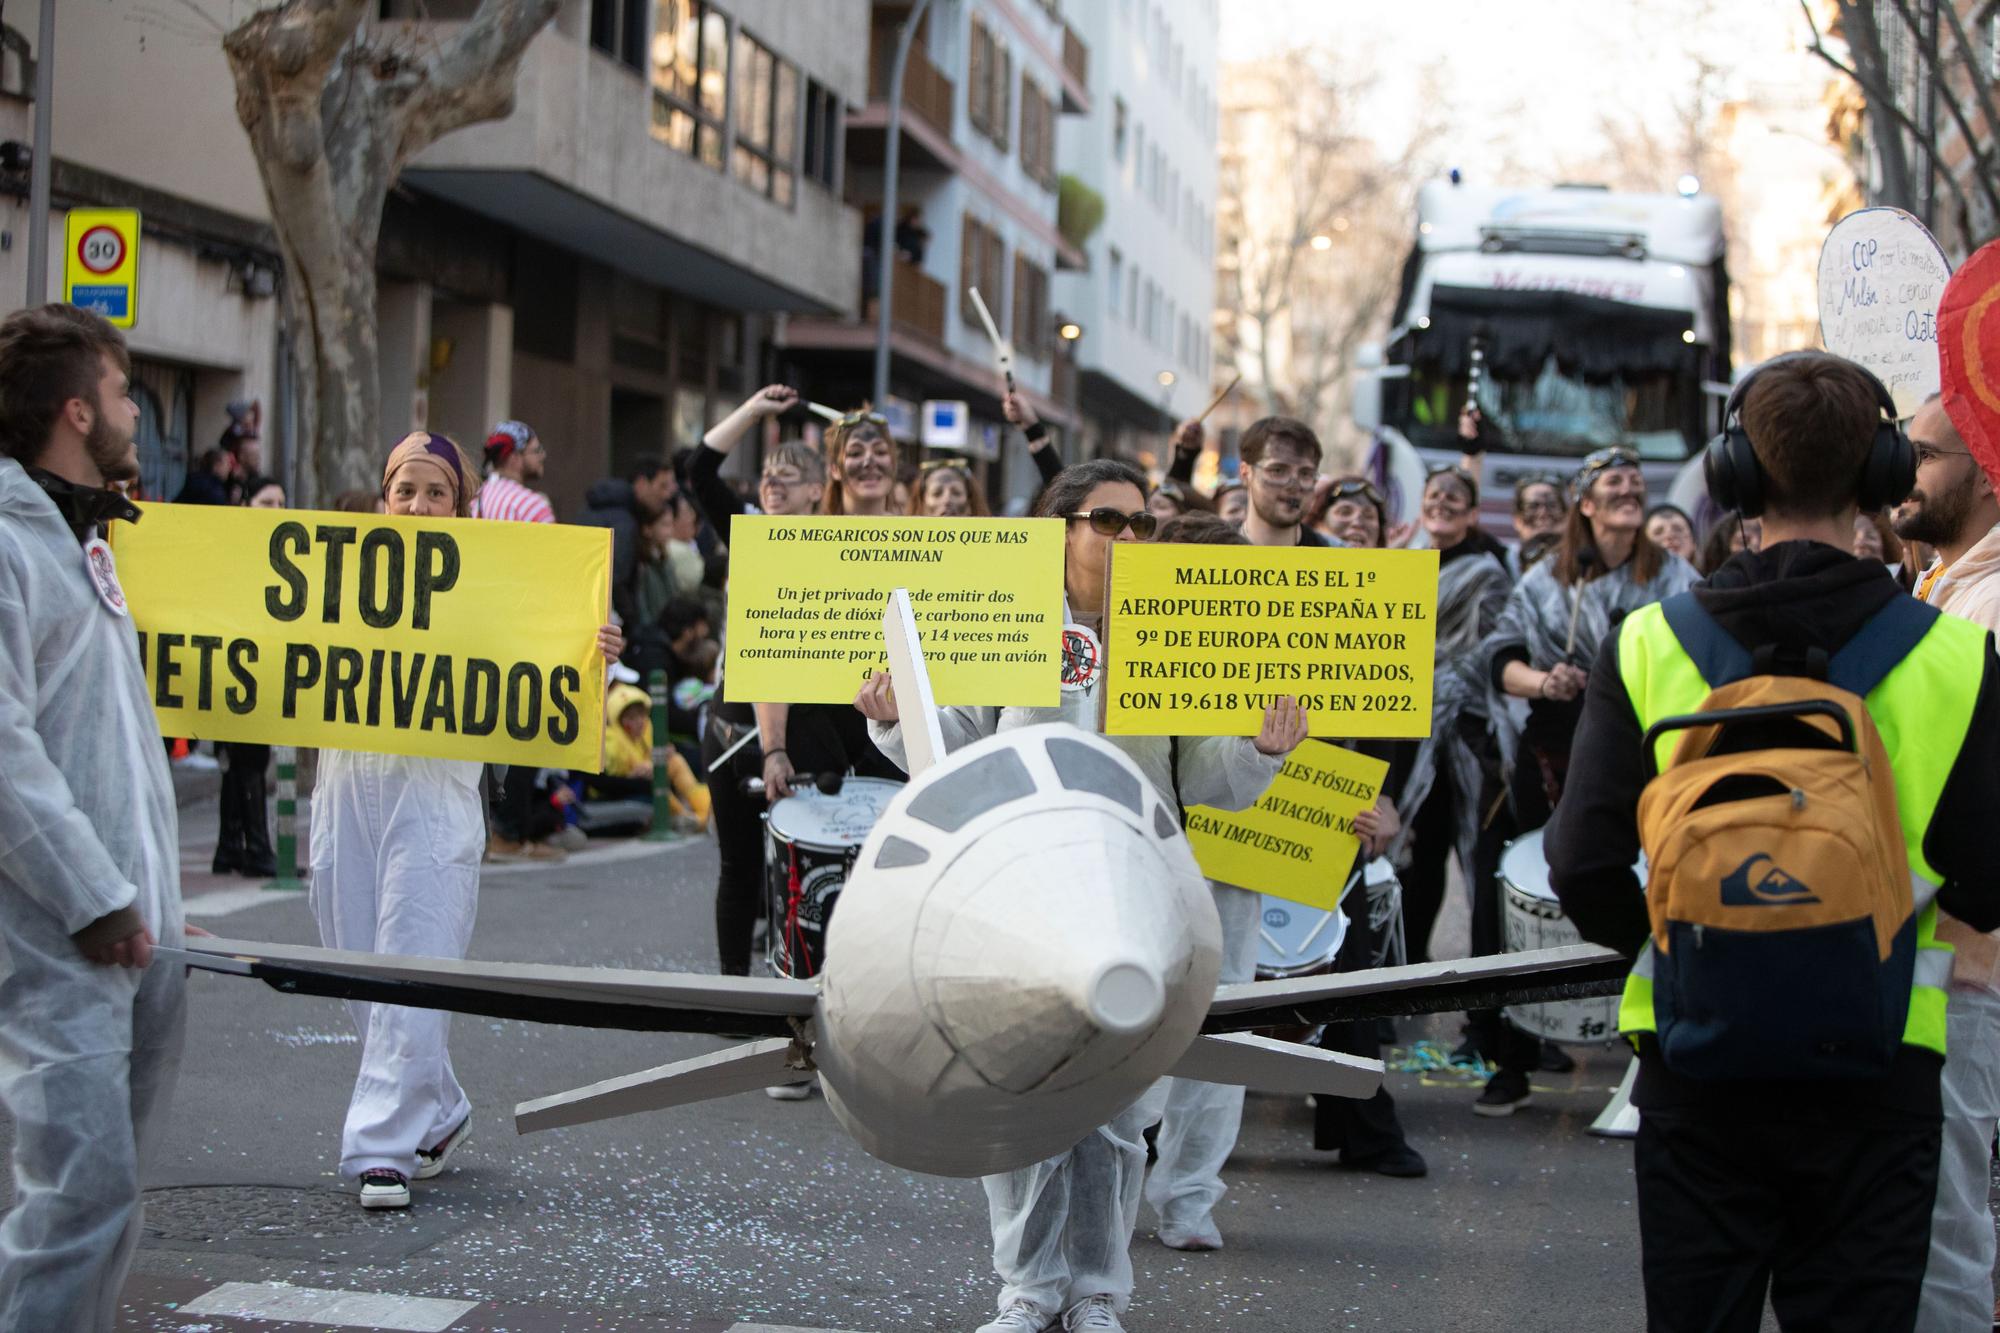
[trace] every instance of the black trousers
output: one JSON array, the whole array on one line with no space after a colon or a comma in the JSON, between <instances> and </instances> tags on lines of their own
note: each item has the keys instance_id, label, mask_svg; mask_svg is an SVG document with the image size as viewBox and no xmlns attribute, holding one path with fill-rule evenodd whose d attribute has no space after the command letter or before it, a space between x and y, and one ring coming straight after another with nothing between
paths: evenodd
<instances>
[{"instance_id":1,"label":"black trousers","mask_svg":"<svg viewBox=\"0 0 2000 1333\"><path fill-rule=\"evenodd\" d=\"M712 712L705 732L702 757L709 776L712 821L720 849L715 911L719 969L725 975L747 976L750 972L753 935L765 882L763 827L764 797L743 794L739 785L744 779L762 775L762 752L756 741L746 745L718 769L714 762L752 723L728 724Z\"/></svg>"},{"instance_id":2,"label":"black trousers","mask_svg":"<svg viewBox=\"0 0 2000 1333\"><path fill-rule=\"evenodd\" d=\"M1393 1099L1385 1085L1366 1100L1323 1096L1315 1099L1314 1148L1323 1151L1341 1151L1343 1164L1360 1165L1380 1158L1407 1144ZM1334 969L1342 974L1371 969L1379 938L1370 924L1365 892L1358 884L1341 906L1349 924ZM1379 1026L1375 1018L1328 1024L1317 1043L1321 1048L1371 1059L1380 1058Z\"/></svg>"},{"instance_id":3,"label":"black trousers","mask_svg":"<svg viewBox=\"0 0 2000 1333\"><path fill-rule=\"evenodd\" d=\"M490 814L492 829L497 836L512 842L524 842L539 839L555 831L553 827L542 827L547 821L537 820L536 803L540 794L535 783L539 769L527 766L507 766L495 789Z\"/></svg>"},{"instance_id":4,"label":"black trousers","mask_svg":"<svg viewBox=\"0 0 2000 1333\"><path fill-rule=\"evenodd\" d=\"M1830 1333L1904 1333L1914 1327L1926 1262L1940 1151L1941 1123L1937 1118L1869 1109L1850 1116L1819 1113L1811 1119L1771 1115L1732 1106L1643 1110L1634 1157L1649 1330L1663 1333L1756 1333L1767 1293L1781 1329Z\"/></svg>"}]
</instances>

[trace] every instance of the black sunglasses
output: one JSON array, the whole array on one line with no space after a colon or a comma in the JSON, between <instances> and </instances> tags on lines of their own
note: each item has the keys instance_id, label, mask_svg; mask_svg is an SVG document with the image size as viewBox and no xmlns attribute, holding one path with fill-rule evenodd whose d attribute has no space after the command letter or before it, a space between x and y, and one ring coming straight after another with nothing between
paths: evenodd
<instances>
[{"instance_id":1,"label":"black sunglasses","mask_svg":"<svg viewBox=\"0 0 2000 1333\"><path fill-rule=\"evenodd\" d=\"M1114 507L1104 506L1085 512L1072 512L1066 518L1088 520L1094 532L1114 538L1129 525L1137 540L1151 540L1157 529L1158 523L1156 516L1147 511L1127 513Z\"/></svg>"}]
</instances>

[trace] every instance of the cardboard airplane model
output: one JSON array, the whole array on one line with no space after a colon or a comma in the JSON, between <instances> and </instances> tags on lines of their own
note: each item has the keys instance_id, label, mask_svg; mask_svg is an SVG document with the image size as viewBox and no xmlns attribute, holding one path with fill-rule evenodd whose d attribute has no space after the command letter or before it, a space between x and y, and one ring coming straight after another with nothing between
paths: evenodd
<instances>
[{"instance_id":1,"label":"cardboard airplane model","mask_svg":"<svg viewBox=\"0 0 2000 1333\"><path fill-rule=\"evenodd\" d=\"M256 977L283 991L583 1026L712 1034L745 1044L519 1105L515 1124L522 1133L672 1107L820 1076L832 1114L868 1153L902 1168L956 1177L1020 1168L1067 1149L1166 1075L1294 1093L1367 1098L1381 1085L1382 1063L1258 1035L1255 1029L1610 992L1623 980L1624 960L1594 946L1219 988L1219 921L1179 820L1127 756L1101 737L1058 723L991 736L946 757L907 599L898 591L884 614L895 688L913 773L864 843L828 928L824 971L814 980L758 979L532 964L495 964L201 939L161 955L203 969Z\"/></svg>"}]
</instances>

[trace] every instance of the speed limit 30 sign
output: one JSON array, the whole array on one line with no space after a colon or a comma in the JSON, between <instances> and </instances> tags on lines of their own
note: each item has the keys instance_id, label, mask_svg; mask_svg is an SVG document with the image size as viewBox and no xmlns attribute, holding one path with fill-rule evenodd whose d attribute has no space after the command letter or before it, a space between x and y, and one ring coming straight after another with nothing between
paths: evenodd
<instances>
[{"instance_id":1,"label":"speed limit 30 sign","mask_svg":"<svg viewBox=\"0 0 2000 1333\"><path fill-rule=\"evenodd\" d=\"M117 327L131 328L136 317L140 213L133 209L74 209L67 214L64 277L64 300L95 312Z\"/></svg>"}]
</instances>

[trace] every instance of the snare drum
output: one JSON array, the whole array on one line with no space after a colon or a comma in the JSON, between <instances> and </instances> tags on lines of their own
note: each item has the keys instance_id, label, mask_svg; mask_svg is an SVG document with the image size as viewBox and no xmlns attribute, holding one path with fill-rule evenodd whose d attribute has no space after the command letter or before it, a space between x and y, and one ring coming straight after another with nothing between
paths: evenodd
<instances>
[{"instance_id":1,"label":"snare drum","mask_svg":"<svg viewBox=\"0 0 2000 1333\"><path fill-rule=\"evenodd\" d=\"M1576 928L1568 921L1550 887L1541 829L1535 830L1510 843L1501 854L1499 873L1503 894L1506 952L1527 952L1584 943ZM1507 1007L1504 1015L1518 1028L1548 1040L1569 1044L1597 1044L1616 1038L1619 998L1615 995Z\"/></svg>"},{"instance_id":2,"label":"snare drum","mask_svg":"<svg viewBox=\"0 0 2000 1333\"><path fill-rule=\"evenodd\" d=\"M767 888L769 906L768 965L777 975L798 978L815 976L824 963L824 941L833 908L860 847L902 784L879 779L849 776L838 795L829 796L805 787L771 805L765 823Z\"/></svg>"}]
</instances>

